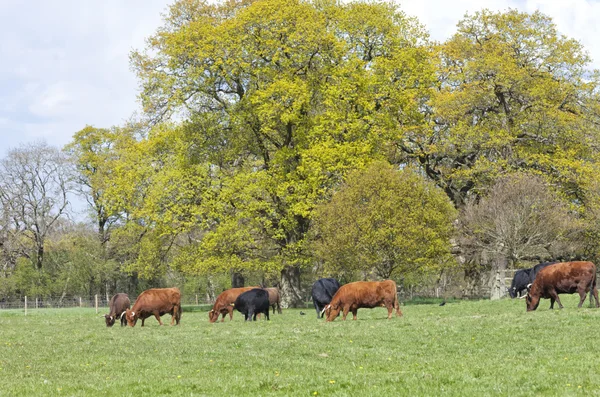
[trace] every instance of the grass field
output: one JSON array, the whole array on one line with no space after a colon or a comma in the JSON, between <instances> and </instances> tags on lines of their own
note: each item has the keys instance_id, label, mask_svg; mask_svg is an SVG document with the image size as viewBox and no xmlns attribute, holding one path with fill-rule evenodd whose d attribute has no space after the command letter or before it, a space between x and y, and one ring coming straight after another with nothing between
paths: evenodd
<instances>
[{"instance_id":1,"label":"grass field","mask_svg":"<svg viewBox=\"0 0 600 397\"><path fill-rule=\"evenodd\" d=\"M506 395L510 396L600 394L598 326L600 322L600 309L578 308L576 295L561 298L566 309L549 311L549 301L543 301L536 312L526 313L524 300L450 302L442 307L435 304L407 305L402 307L405 316L387 321L385 308L358 310L358 321L336 321L330 324L317 319L314 310L284 310L283 315L273 314L270 322L244 323L241 315L236 313L232 322L209 324L206 311L184 312L181 327L159 326L153 318L147 319L145 328L106 328L103 320L91 309L60 309L32 310L25 317L22 311L0 311L0 395L19 396L59 395L73 396L92 395L229 395L360 396L405 395L441 396Z\"/></svg>"}]
</instances>

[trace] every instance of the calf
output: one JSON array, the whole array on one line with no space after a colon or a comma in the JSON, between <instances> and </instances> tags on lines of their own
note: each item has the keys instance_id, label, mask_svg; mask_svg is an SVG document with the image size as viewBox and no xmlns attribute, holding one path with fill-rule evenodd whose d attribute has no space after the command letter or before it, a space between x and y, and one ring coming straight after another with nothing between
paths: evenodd
<instances>
[{"instance_id":1,"label":"calf","mask_svg":"<svg viewBox=\"0 0 600 397\"><path fill-rule=\"evenodd\" d=\"M223 291L217 298L214 304L212 309L208 312L209 318L209 322L212 323L216 322L218 319L220 314L222 314L221 322L223 322L226 315L229 314L230 320L232 320L233 314L233 307L232 305L239 296L240 295L245 292L259 287L243 287L241 288L233 288Z\"/></svg>"},{"instance_id":2,"label":"calf","mask_svg":"<svg viewBox=\"0 0 600 397\"><path fill-rule=\"evenodd\" d=\"M313 284L311 293L314 307L316 308L317 318L322 318L323 314L322 311L326 305L330 303L333 297L340 287L339 283L336 279L332 278L323 278L318 280Z\"/></svg>"},{"instance_id":3,"label":"calf","mask_svg":"<svg viewBox=\"0 0 600 397\"><path fill-rule=\"evenodd\" d=\"M382 306L388 308L388 319L391 319L393 309L396 309L396 316L403 316L399 307L396 284L392 279L379 282L370 282L362 281L346 284L339 288L329 304L325 307L324 311L328 322L333 321L343 309L343 320L345 320L348 313L351 311L353 315L353 320L357 320L357 310L360 308L372 308Z\"/></svg>"},{"instance_id":4,"label":"calf","mask_svg":"<svg viewBox=\"0 0 600 397\"><path fill-rule=\"evenodd\" d=\"M252 319L255 322L257 314L264 313L268 321L269 319L269 293L265 290L260 288L256 288L245 292L238 296L234 304L235 309L244 314L246 322Z\"/></svg>"},{"instance_id":5,"label":"calf","mask_svg":"<svg viewBox=\"0 0 600 397\"><path fill-rule=\"evenodd\" d=\"M585 300L587 292L590 291L590 304L592 301L592 294L596 302L596 307L599 307L598 292L596 286L596 267L592 262L580 261L576 262L568 262L556 263L551 266L545 267L538 273L526 297L526 305L527 311L532 311L537 309L541 298L550 298L551 302L550 309L553 309L554 301L558 302L559 308L563 308L558 295L562 293L572 294L576 292L580 294L580 301L578 307L581 308Z\"/></svg>"},{"instance_id":6,"label":"calf","mask_svg":"<svg viewBox=\"0 0 600 397\"><path fill-rule=\"evenodd\" d=\"M275 313L275 309L277 309L278 313L282 315L282 311L280 305L280 293L278 289L279 288L272 287L274 288L264 288L268 293L269 299L269 303L271 306L273 310L273 314Z\"/></svg>"},{"instance_id":7,"label":"calf","mask_svg":"<svg viewBox=\"0 0 600 397\"><path fill-rule=\"evenodd\" d=\"M138 319L143 320L141 325L143 328L145 319L153 314L161 326L163 325L160 317L168 312L172 316L171 325L175 322L179 325L181 314L181 295L178 288L157 288L143 291L136 300L131 310L127 309L124 313L126 317L129 326L134 327Z\"/></svg>"},{"instance_id":8,"label":"calf","mask_svg":"<svg viewBox=\"0 0 600 397\"><path fill-rule=\"evenodd\" d=\"M104 315L107 328L108 327L112 327L114 324L116 319L120 319L121 326L126 326L126 318L122 314L125 310L130 308L130 300L127 294L123 293L117 293L110 299L109 304L109 314Z\"/></svg>"}]
</instances>

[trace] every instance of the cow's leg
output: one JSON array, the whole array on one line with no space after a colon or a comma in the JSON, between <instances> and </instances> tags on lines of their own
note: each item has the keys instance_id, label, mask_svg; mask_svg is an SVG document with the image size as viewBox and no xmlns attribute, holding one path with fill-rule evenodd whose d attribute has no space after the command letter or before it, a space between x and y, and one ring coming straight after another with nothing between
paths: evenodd
<instances>
[{"instance_id":1,"label":"cow's leg","mask_svg":"<svg viewBox=\"0 0 600 397\"><path fill-rule=\"evenodd\" d=\"M275 314L276 305L274 303L272 306L273 314Z\"/></svg>"},{"instance_id":2,"label":"cow's leg","mask_svg":"<svg viewBox=\"0 0 600 397\"><path fill-rule=\"evenodd\" d=\"M281 305L280 307L280 303L278 300L277 305L277 310L279 314L282 314Z\"/></svg>"},{"instance_id":3,"label":"cow's leg","mask_svg":"<svg viewBox=\"0 0 600 397\"><path fill-rule=\"evenodd\" d=\"M353 320L357 320L357 309L353 309L352 312L353 316Z\"/></svg>"},{"instance_id":4,"label":"cow's leg","mask_svg":"<svg viewBox=\"0 0 600 397\"><path fill-rule=\"evenodd\" d=\"M159 311L154 311L153 313L155 317L159 323L160 326L164 325L163 324L161 320Z\"/></svg>"},{"instance_id":5,"label":"cow's leg","mask_svg":"<svg viewBox=\"0 0 600 397\"><path fill-rule=\"evenodd\" d=\"M145 318L142 318L141 328L142 327L144 326Z\"/></svg>"},{"instance_id":6,"label":"cow's leg","mask_svg":"<svg viewBox=\"0 0 600 397\"><path fill-rule=\"evenodd\" d=\"M596 308L600 307L600 305L598 295L598 291L596 287L594 286L592 290L593 295L595 299L596 304Z\"/></svg>"},{"instance_id":7,"label":"cow's leg","mask_svg":"<svg viewBox=\"0 0 600 397\"><path fill-rule=\"evenodd\" d=\"M388 306L387 304L388 315L388 319L391 319L392 317L393 308L393 304L389 304Z\"/></svg>"},{"instance_id":8,"label":"cow's leg","mask_svg":"<svg viewBox=\"0 0 600 397\"><path fill-rule=\"evenodd\" d=\"M319 319L322 318L321 314L321 310L323 309L319 309L319 307L317 303L318 302L313 301L313 304L315 308L317 314L317 318Z\"/></svg>"},{"instance_id":9,"label":"cow's leg","mask_svg":"<svg viewBox=\"0 0 600 397\"><path fill-rule=\"evenodd\" d=\"M558 303L559 307L559 309L563 309L563 306L556 291L554 290L550 292L551 296L553 296L555 301Z\"/></svg>"},{"instance_id":10,"label":"cow's leg","mask_svg":"<svg viewBox=\"0 0 600 397\"><path fill-rule=\"evenodd\" d=\"M582 295L580 292L580 301L578 305L578 308L581 308L586 299L587 295L588 294L584 291Z\"/></svg>"},{"instance_id":11,"label":"cow's leg","mask_svg":"<svg viewBox=\"0 0 600 397\"><path fill-rule=\"evenodd\" d=\"M349 308L348 306L344 306L343 311L343 320L345 321L347 316L349 312Z\"/></svg>"},{"instance_id":12,"label":"cow's leg","mask_svg":"<svg viewBox=\"0 0 600 397\"><path fill-rule=\"evenodd\" d=\"M554 304L555 300L554 297L552 297L550 298L551 302L550 309L554 309Z\"/></svg>"},{"instance_id":13,"label":"cow's leg","mask_svg":"<svg viewBox=\"0 0 600 397\"><path fill-rule=\"evenodd\" d=\"M234 310L233 306L229 305L228 304L227 308L230 319L231 322L232 320L233 314L233 310ZM225 314L224 313L223 320L224 321Z\"/></svg>"}]
</instances>

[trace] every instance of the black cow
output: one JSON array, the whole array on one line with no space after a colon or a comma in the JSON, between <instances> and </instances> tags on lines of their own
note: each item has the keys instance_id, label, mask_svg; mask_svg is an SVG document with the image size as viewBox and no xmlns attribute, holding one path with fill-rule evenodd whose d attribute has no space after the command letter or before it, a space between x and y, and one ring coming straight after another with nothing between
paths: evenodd
<instances>
[{"instance_id":1,"label":"black cow","mask_svg":"<svg viewBox=\"0 0 600 397\"><path fill-rule=\"evenodd\" d=\"M317 313L317 318L322 318L323 315L322 312L326 305L328 305L337 291L340 287L339 283L336 279L332 278L323 278L318 280L313 284L312 289L312 295L313 303Z\"/></svg>"},{"instance_id":2,"label":"black cow","mask_svg":"<svg viewBox=\"0 0 600 397\"><path fill-rule=\"evenodd\" d=\"M532 268L518 270L515 274L511 286L509 290L509 294L511 298L516 298L518 293L521 298L523 290L526 290L534 281L539 271L544 268L558 262L543 262L536 265Z\"/></svg>"},{"instance_id":3,"label":"black cow","mask_svg":"<svg viewBox=\"0 0 600 397\"><path fill-rule=\"evenodd\" d=\"M519 298L523 295L523 291L527 291L527 286L532 283L530 276L531 268L526 269L521 269L516 272L512 281L511 286L509 290L509 294L511 298L516 298L518 293Z\"/></svg>"},{"instance_id":4,"label":"black cow","mask_svg":"<svg viewBox=\"0 0 600 397\"><path fill-rule=\"evenodd\" d=\"M269 301L269 295L267 291L259 288L256 288L245 292L238 296L233 305L235 309L244 314L246 322L251 320L256 321L257 314L264 313L268 321L269 319L269 310L270 306Z\"/></svg>"},{"instance_id":5,"label":"black cow","mask_svg":"<svg viewBox=\"0 0 600 397\"><path fill-rule=\"evenodd\" d=\"M548 266L557 263L556 261L551 261L553 262L543 262L538 264L533 267L531 272L530 273L530 283L533 283L539 271Z\"/></svg>"}]
</instances>

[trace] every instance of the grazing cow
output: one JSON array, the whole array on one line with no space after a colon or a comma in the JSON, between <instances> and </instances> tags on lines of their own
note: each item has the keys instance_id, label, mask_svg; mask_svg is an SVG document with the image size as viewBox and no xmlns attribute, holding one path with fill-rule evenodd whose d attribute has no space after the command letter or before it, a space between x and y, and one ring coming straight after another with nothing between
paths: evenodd
<instances>
[{"instance_id":1,"label":"grazing cow","mask_svg":"<svg viewBox=\"0 0 600 397\"><path fill-rule=\"evenodd\" d=\"M351 311L353 315L353 320L357 320L357 310L360 308L371 308L383 306L388 309L388 319L391 319L393 309L396 309L396 316L402 316L398 303L396 283L392 280L387 280L379 282L374 282L360 281L346 284L339 288L329 304L325 307L324 311L328 322L333 321L343 309L343 320L345 320L348 313Z\"/></svg>"},{"instance_id":2,"label":"grazing cow","mask_svg":"<svg viewBox=\"0 0 600 397\"><path fill-rule=\"evenodd\" d=\"M333 297L340 287L339 283L336 279L332 278L323 278L318 280L313 284L312 289L312 297L313 303L317 313L317 318L322 318L323 314L322 311L326 305L330 303Z\"/></svg>"},{"instance_id":3,"label":"grazing cow","mask_svg":"<svg viewBox=\"0 0 600 397\"><path fill-rule=\"evenodd\" d=\"M596 302L596 307L600 306L598 298L598 292L596 286L596 267L592 262L580 261L568 262L556 263L551 266L543 268L537 275L526 297L526 305L527 311L536 310L539 304L540 298L550 298L551 302L550 309L553 309L554 301L558 302L559 308L564 308L559 299L558 294L565 293L572 294L576 292L580 294L580 302L578 306L580 308L585 300L587 292L591 290L590 299L590 304L593 296Z\"/></svg>"},{"instance_id":4,"label":"grazing cow","mask_svg":"<svg viewBox=\"0 0 600 397\"><path fill-rule=\"evenodd\" d=\"M518 297L522 296L522 292L527 290L527 286L532 283L530 276L531 268L526 269L521 269L516 272L514 276L509 290L509 294L511 298L516 298L518 293Z\"/></svg>"},{"instance_id":5,"label":"grazing cow","mask_svg":"<svg viewBox=\"0 0 600 397\"><path fill-rule=\"evenodd\" d=\"M218 319L220 314L222 314L221 322L223 322L226 315L229 314L231 321L233 316L233 308L232 304L234 303L238 296L245 292L260 287L254 286L256 287L251 287L233 288L223 291L217 298L214 304L212 309L208 312L209 318L209 322L212 323L216 322Z\"/></svg>"},{"instance_id":6,"label":"grazing cow","mask_svg":"<svg viewBox=\"0 0 600 397\"><path fill-rule=\"evenodd\" d=\"M282 315L282 311L280 305L280 293L278 288L272 287L274 288L264 288L268 293L269 299L269 303L273 310L273 314L275 313L275 309L277 309L278 313Z\"/></svg>"},{"instance_id":7,"label":"grazing cow","mask_svg":"<svg viewBox=\"0 0 600 397\"><path fill-rule=\"evenodd\" d=\"M244 314L246 322L251 320L256 321L257 314L264 313L268 321L269 319L269 310L270 306L269 301L269 293L264 289L260 288L256 288L245 292L238 296L233 305L239 312Z\"/></svg>"},{"instance_id":8,"label":"grazing cow","mask_svg":"<svg viewBox=\"0 0 600 397\"><path fill-rule=\"evenodd\" d=\"M163 325L160 317L168 312L172 316L171 325L175 322L179 325L181 314L181 295L178 288L157 288L143 291L136 300L131 310L127 309L124 313L126 317L129 326L134 327L138 319L142 318L142 328L146 319L153 314L161 326Z\"/></svg>"},{"instance_id":9,"label":"grazing cow","mask_svg":"<svg viewBox=\"0 0 600 397\"><path fill-rule=\"evenodd\" d=\"M126 326L126 318L121 314L131 307L130 300L127 294L123 293L117 293L110 299L109 304L109 314L104 315L107 327L112 327L114 324L116 319L120 319L121 326Z\"/></svg>"}]
</instances>

